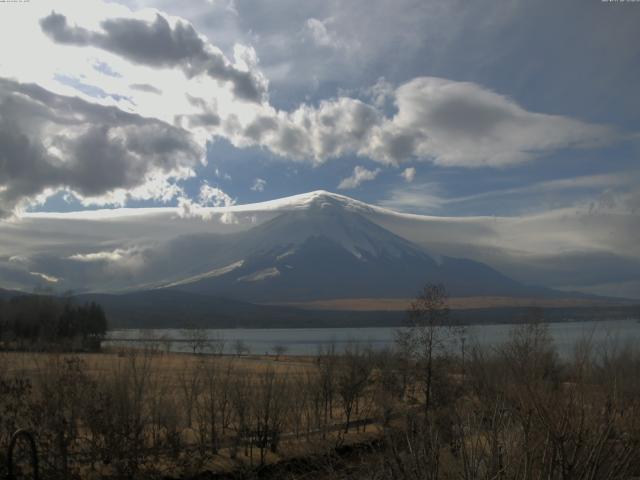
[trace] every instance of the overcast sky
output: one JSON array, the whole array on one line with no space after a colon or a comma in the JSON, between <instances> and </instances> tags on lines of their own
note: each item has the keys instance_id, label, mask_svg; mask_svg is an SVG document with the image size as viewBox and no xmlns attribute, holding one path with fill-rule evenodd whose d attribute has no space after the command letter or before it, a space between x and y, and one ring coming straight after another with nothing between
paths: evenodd
<instances>
[{"instance_id":1,"label":"overcast sky","mask_svg":"<svg viewBox=\"0 0 640 480\"><path fill-rule=\"evenodd\" d=\"M0 3L0 218L13 221L28 212L71 211L96 208L195 205L225 206L265 200L323 188L403 212L459 217L484 216L526 217L564 211L618 215L634 223L640 213L640 27L640 3L591 0L544 1L510 0L499 1L361 0L348 1L250 0L136 0L124 1L33 0L22 3Z\"/></svg>"}]
</instances>

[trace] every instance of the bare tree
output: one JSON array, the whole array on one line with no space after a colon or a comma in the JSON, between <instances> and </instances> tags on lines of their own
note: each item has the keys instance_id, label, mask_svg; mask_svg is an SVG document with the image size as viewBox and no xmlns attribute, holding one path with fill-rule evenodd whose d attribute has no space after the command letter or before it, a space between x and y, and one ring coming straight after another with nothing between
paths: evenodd
<instances>
[{"instance_id":1,"label":"bare tree","mask_svg":"<svg viewBox=\"0 0 640 480\"><path fill-rule=\"evenodd\" d=\"M233 420L232 427L234 431L230 452L232 458L236 457L238 449L244 444L245 450L245 456L249 456L250 440L250 428L252 412L252 404L251 400L252 396L252 387L248 372L244 372L233 377L229 385L230 391L229 401L233 414Z\"/></svg>"},{"instance_id":2,"label":"bare tree","mask_svg":"<svg viewBox=\"0 0 640 480\"><path fill-rule=\"evenodd\" d=\"M286 415L287 379L283 374L277 375L273 369L269 368L265 371L260 373L252 392L254 422L252 436L257 444L260 454L260 464L264 464L266 449L268 448L276 454Z\"/></svg>"},{"instance_id":3,"label":"bare tree","mask_svg":"<svg viewBox=\"0 0 640 480\"><path fill-rule=\"evenodd\" d=\"M221 435L220 428L221 417L218 408L220 397L226 394L221 388L223 383L222 379L223 375L219 359L211 356L206 356L202 363L202 392L196 400L198 419L197 423L200 449L203 453L209 450L214 454L218 453L219 444Z\"/></svg>"},{"instance_id":4,"label":"bare tree","mask_svg":"<svg viewBox=\"0 0 640 480\"><path fill-rule=\"evenodd\" d=\"M373 360L377 372L374 395L375 401L378 408L378 415L382 416L383 427L386 428L389 424L396 409L404 397L406 383L404 379L405 369L401 362L400 356L388 350L378 351Z\"/></svg>"},{"instance_id":5,"label":"bare tree","mask_svg":"<svg viewBox=\"0 0 640 480\"><path fill-rule=\"evenodd\" d=\"M286 353L288 349L285 345L277 344L278 345L274 345L273 350L276 356L276 360L280 360L280 357Z\"/></svg>"},{"instance_id":6,"label":"bare tree","mask_svg":"<svg viewBox=\"0 0 640 480\"><path fill-rule=\"evenodd\" d=\"M324 438L326 434L326 428L329 422L333 417L333 404L336 388L336 371L337 357L334 343L325 348L319 347L317 362L319 370L317 380L319 388L323 410L322 425Z\"/></svg>"},{"instance_id":7,"label":"bare tree","mask_svg":"<svg viewBox=\"0 0 640 480\"><path fill-rule=\"evenodd\" d=\"M167 334L163 334L159 339L160 344L163 346L163 349L166 354L170 353L172 349L172 344L173 344L171 336Z\"/></svg>"},{"instance_id":8,"label":"bare tree","mask_svg":"<svg viewBox=\"0 0 640 480\"><path fill-rule=\"evenodd\" d=\"M198 328L194 327L185 329L183 335L186 339L188 343L193 354L200 354L204 353L209 346L209 342L206 330L202 328Z\"/></svg>"},{"instance_id":9,"label":"bare tree","mask_svg":"<svg viewBox=\"0 0 640 480\"><path fill-rule=\"evenodd\" d=\"M225 346L226 348L226 341L223 335L216 331L215 337L209 341L209 347L212 353L219 356L224 354Z\"/></svg>"},{"instance_id":10,"label":"bare tree","mask_svg":"<svg viewBox=\"0 0 640 480\"><path fill-rule=\"evenodd\" d=\"M403 351L415 361L419 371L419 375L423 390L424 400L424 413L427 417L431 406L433 394L432 390L434 375L434 359L445 350L445 341L455 333L449 318L448 296L443 285L426 285L422 291L411 304L407 315L409 323L408 328L397 330L396 335L396 341Z\"/></svg>"},{"instance_id":11,"label":"bare tree","mask_svg":"<svg viewBox=\"0 0 640 480\"><path fill-rule=\"evenodd\" d=\"M370 359L357 348L349 346L342 357L343 363L337 371L338 382L338 391L342 404L345 417L345 433L349 432L353 412L358 413L359 402L362 395L369 382L372 366Z\"/></svg>"},{"instance_id":12,"label":"bare tree","mask_svg":"<svg viewBox=\"0 0 640 480\"><path fill-rule=\"evenodd\" d=\"M244 340L240 339L238 339L234 342L233 347L235 352L237 356L241 356L250 352L250 348L249 347Z\"/></svg>"},{"instance_id":13,"label":"bare tree","mask_svg":"<svg viewBox=\"0 0 640 480\"><path fill-rule=\"evenodd\" d=\"M197 400L203 388L203 383L202 374L203 368L200 362L193 366L191 362L185 361L178 373L178 383L184 402L183 402L186 418L186 424L189 429L193 426L193 411Z\"/></svg>"}]
</instances>

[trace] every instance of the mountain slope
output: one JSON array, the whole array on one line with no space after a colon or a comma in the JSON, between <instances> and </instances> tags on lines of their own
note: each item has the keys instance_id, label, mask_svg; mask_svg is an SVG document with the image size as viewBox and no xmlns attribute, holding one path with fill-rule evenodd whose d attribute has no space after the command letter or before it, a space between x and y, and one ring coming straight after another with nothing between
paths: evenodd
<instances>
[{"instance_id":1,"label":"mountain slope","mask_svg":"<svg viewBox=\"0 0 640 480\"><path fill-rule=\"evenodd\" d=\"M486 265L470 260L434 255L372 222L360 213L366 213L365 204L347 202L344 197L318 191L299 208L290 210L246 232L238 233L228 238L228 248L217 246L228 252L227 263L166 285L165 287L202 294L214 294L255 302L278 302L379 296L410 298L426 283L443 283L451 295L459 296L480 295L494 295L513 296L549 294L545 290L525 287Z\"/></svg>"},{"instance_id":2,"label":"mountain slope","mask_svg":"<svg viewBox=\"0 0 640 480\"><path fill-rule=\"evenodd\" d=\"M15 290L9 290L0 288L0 300L7 300L18 296L27 295L27 293Z\"/></svg>"}]
</instances>

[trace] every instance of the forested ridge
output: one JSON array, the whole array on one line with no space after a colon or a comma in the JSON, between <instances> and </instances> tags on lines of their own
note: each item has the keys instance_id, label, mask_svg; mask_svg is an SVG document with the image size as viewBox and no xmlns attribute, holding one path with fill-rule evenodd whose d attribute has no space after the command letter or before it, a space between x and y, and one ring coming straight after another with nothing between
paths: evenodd
<instances>
[{"instance_id":1,"label":"forested ridge","mask_svg":"<svg viewBox=\"0 0 640 480\"><path fill-rule=\"evenodd\" d=\"M3 348L23 349L58 344L72 345L85 349L99 349L100 343L107 331L107 318L101 306L95 302L77 303L70 297L57 297L46 295L22 295L4 299L0 298L0 343Z\"/></svg>"}]
</instances>

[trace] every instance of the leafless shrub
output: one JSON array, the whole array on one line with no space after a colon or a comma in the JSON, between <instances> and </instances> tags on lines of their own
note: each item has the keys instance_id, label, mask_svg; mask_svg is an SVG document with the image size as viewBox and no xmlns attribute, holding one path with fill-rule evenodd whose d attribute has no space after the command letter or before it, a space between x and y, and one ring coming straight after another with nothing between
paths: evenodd
<instances>
[{"instance_id":1,"label":"leafless shrub","mask_svg":"<svg viewBox=\"0 0 640 480\"><path fill-rule=\"evenodd\" d=\"M314 478L434 479L438 478L535 480L620 479L638 476L640 465L640 356L637 346L611 341L597 344L588 336L576 345L572 358L560 359L545 325L538 321L515 327L507 342L493 349L466 345L464 370L455 351L434 348L427 381L426 356L407 350L376 352L350 344L343 353L324 347L313 362L292 364L216 355L164 355L156 348L113 355L100 369L90 365L91 356L52 354L22 356L20 365L0 363L0 456L12 432L19 427L35 430L46 478L157 478L166 475L188 477L219 463L238 468L250 479L251 466L263 465L288 455L291 448L321 455L308 457L302 464L317 470ZM376 439L351 463L339 459L356 438ZM368 430L366 438L360 433L371 422L380 427ZM302 478L293 473L286 478Z\"/></svg>"},{"instance_id":2,"label":"leafless shrub","mask_svg":"<svg viewBox=\"0 0 640 480\"><path fill-rule=\"evenodd\" d=\"M345 423L344 432L348 434L353 414L358 414L360 402L362 396L369 382L372 366L366 353L360 351L357 345L349 345L342 356L340 368L337 371L337 390L341 403L344 414Z\"/></svg>"}]
</instances>

